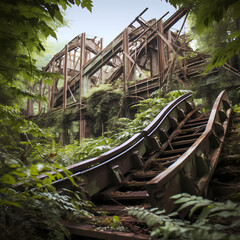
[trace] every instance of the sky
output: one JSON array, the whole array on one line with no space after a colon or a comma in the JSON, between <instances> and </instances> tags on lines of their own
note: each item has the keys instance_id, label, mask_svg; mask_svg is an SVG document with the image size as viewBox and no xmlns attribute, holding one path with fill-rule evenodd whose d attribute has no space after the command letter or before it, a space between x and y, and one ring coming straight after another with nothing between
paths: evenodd
<instances>
[{"instance_id":1,"label":"sky","mask_svg":"<svg viewBox=\"0 0 240 240\"><path fill-rule=\"evenodd\" d=\"M109 43L121 32L148 6L148 10L141 16L147 21L153 18L160 19L165 13L169 11L169 14L164 18L166 19L170 17L176 10L176 9L164 0L120 0L116 1L112 0L93 0L93 6L92 13L85 8L83 9L80 7L75 6L67 9L66 14L66 18L70 20L69 27L64 27L59 29L57 33L58 38L58 42L64 42L66 43L70 41L76 36L82 33L82 32L86 32L86 36L89 37L95 36L99 37L103 37L103 46L105 47ZM179 29L183 20L172 27Z\"/></svg>"}]
</instances>

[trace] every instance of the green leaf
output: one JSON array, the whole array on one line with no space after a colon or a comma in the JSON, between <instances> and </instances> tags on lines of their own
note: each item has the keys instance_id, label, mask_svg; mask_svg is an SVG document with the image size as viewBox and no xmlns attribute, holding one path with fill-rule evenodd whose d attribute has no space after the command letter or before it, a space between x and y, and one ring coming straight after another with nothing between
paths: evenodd
<instances>
[{"instance_id":1,"label":"green leaf","mask_svg":"<svg viewBox=\"0 0 240 240\"><path fill-rule=\"evenodd\" d=\"M82 0L81 7L84 8L86 7L91 13L92 11L92 6L93 8L92 0Z\"/></svg>"},{"instance_id":2,"label":"green leaf","mask_svg":"<svg viewBox=\"0 0 240 240\"><path fill-rule=\"evenodd\" d=\"M16 183L16 180L15 179L12 175L8 174L4 174L6 175L2 175L4 176L0 178L0 183L5 184L11 184L12 185Z\"/></svg>"},{"instance_id":3,"label":"green leaf","mask_svg":"<svg viewBox=\"0 0 240 240\"><path fill-rule=\"evenodd\" d=\"M81 0L75 0L77 6L79 6L81 4Z\"/></svg>"},{"instance_id":4,"label":"green leaf","mask_svg":"<svg viewBox=\"0 0 240 240\"><path fill-rule=\"evenodd\" d=\"M194 201L190 201L186 202L179 207L177 211L179 211L183 210L183 209L191 206L195 204L196 203L195 199Z\"/></svg>"},{"instance_id":5,"label":"green leaf","mask_svg":"<svg viewBox=\"0 0 240 240\"><path fill-rule=\"evenodd\" d=\"M19 208L23 208L22 207L19 203L6 200L0 199L0 206L3 205L9 205L14 206Z\"/></svg>"}]
</instances>

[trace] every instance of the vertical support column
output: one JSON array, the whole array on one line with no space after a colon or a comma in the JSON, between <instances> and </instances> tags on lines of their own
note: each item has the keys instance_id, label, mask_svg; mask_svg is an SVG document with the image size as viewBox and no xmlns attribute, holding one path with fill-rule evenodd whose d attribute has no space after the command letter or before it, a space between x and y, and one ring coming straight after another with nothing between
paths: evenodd
<instances>
[{"instance_id":1,"label":"vertical support column","mask_svg":"<svg viewBox=\"0 0 240 240\"><path fill-rule=\"evenodd\" d=\"M68 44L66 44L65 47L65 54L64 69L64 79L63 94L63 112L66 108L67 102L67 84L68 68Z\"/></svg>"},{"instance_id":2,"label":"vertical support column","mask_svg":"<svg viewBox=\"0 0 240 240\"><path fill-rule=\"evenodd\" d=\"M123 32L123 84L124 96L126 96L128 88L127 87L127 81L129 73L130 67L130 63L128 58L129 52L129 43L128 32L128 28L126 28ZM126 106L127 106L126 99L124 99L124 115L127 116L128 114L128 110Z\"/></svg>"},{"instance_id":3,"label":"vertical support column","mask_svg":"<svg viewBox=\"0 0 240 240\"><path fill-rule=\"evenodd\" d=\"M162 86L165 75L164 72L166 63L165 62L164 44L163 40L162 40L159 35L158 38L158 43L159 59L159 64L160 80L160 87ZM161 20L157 22L157 28L159 33L163 34L163 31L162 20Z\"/></svg>"},{"instance_id":4,"label":"vertical support column","mask_svg":"<svg viewBox=\"0 0 240 240\"><path fill-rule=\"evenodd\" d=\"M149 47L150 63L150 67L151 77L153 77L159 73L159 59L158 52L155 48L155 44L150 46Z\"/></svg>"},{"instance_id":5,"label":"vertical support column","mask_svg":"<svg viewBox=\"0 0 240 240\"><path fill-rule=\"evenodd\" d=\"M76 49L74 49L73 62L73 69L75 70L76 56Z\"/></svg>"},{"instance_id":6,"label":"vertical support column","mask_svg":"<svg viewBox=\"0 0 240 240\"><path fill-rule=\"evenodd\" d=\"M183 69L184 71L184 79L186 82L187 78L187 63L185 55L186 55L186 53L184 50L184 61L183 59L184 63L183 61L184 65ZM185 31L183 35L184 41L184 48L186 48L186 38Z\"/></svg>"},{"instance_id":7,"label":"vertical support column","mask_svg":"<svg viewBox=\"0 0 240 240\"><path fill-rule=\"evenodd\" d=\"M55 95L56 83L56 78L54 78L53 84L51 88L51 99L50 106L51 108L54 107L54 99ZM55 58L53 62L54 65L52 67L52 72L55 73Z\"/></svg>"},{"instance_id":8,"label":"vertical support column","mask_svg":"<svg viewBox=\"0 0 240 240\"><path fill-rule=\"evenodd\" d=\"M43 87L42 78L39 83L39 93L42 98L43 95ZM39 100L38 110L38 114L40 114L42 109L42 107L41 100Z\"/></svg>"},{"instance_id":9,"label":"vertical support column","mask_svg":"<svg viewBox=\"0 0 240 240\"><path fill-rule=\"evenodd\" d=\"M34 115L33 114L33 99L28 98L27 107L27 117ZM29 86L30 93L34 92L33 91L33 87Z\"/></svg>"},{"instance_id":10,"label":"vertical support column","mask_svg":"<svg viewBox=\"0 0 240 240\"><path fill-rule=\"evenodd\" d=\"M50 110L51 102L51 87L49 84L48 89L48 112Z\"/></svg>"},{"instance_id":11,"label":"vertical support column","mask_svg":"<svg viewBox=\"0 0 240 240\"><path fill-rule=\"evenodd\" d=\"M82 33L81 36L81 42L80 59L80 69L79 86L79 104L80 108L79 123L79 141L81 141L81 138L84 137L84 121L82 119L82 108L81 110L82 102L82 89L83 83L82 85L83 80L83 76L82 75L83 71L83 67L85 63L85 49L86 33Z\"/></svg>"},{"instance_id":12,"label":"vertical support column","mask_svg":"<svg viewBox=\"0 0 240 240\"><path fill-rule=\"evenodd\" d=\"M51 87L52 86L48 85L48 100L47 111L49 111L51 107ZM49 67L49 71L51 74L52 70L52 63Z\"/></svg>"},{"instance_id":13,"label":"vertical support column","mask_svg":"<svg viewBox=\"0 0 240 240\"><path fill-rule=\"evenodd\" d=\"M103 82L103 71L101 66L100 71L99 78L101 85ZM102 51L103 47L103 38L101 38L100 41L100 51Z\"/></svg>"},{"instance_id":14,"label":"vertical support column","mask_svg":"<svg viewBox=\"0 0 240 240\"><path fill-rule=\"evenodd\" d=\"M167 32L167 38L170 44L172 43L171 29L170 31L170 28ZM167 55L168 59L166 60L170 61L171 58L170 49L167 45Z\"/></svg>"}]
</instances>

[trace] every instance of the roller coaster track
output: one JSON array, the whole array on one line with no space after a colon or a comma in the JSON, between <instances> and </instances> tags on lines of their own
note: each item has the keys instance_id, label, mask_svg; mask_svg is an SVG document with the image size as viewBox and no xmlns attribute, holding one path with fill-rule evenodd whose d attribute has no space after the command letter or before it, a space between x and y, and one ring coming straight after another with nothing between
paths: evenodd
<instances>
[{"instance_id":1,"label":"roller coaster track","mask_svg":"<svg viewBox=\"0 0 240 240\"><path fill-rule=\"evenodd\" d=\"M68 169L72 172L75 179L83 179L78 184L83 190L85 197L93 202L98 209L108 212L108 216L118 215L121 220L126 222L134 220L129 217L127 217L125 207L134 206L141 206L147 208L154 207L163 208L170 212L174 210L173 203L170 198L172 195L183 192L198 195L204 194L207 190L209 181L216 167L222 147L231 113L231 105L225 92L226 91L222 91L217 98L210 114L201 114L194 105L191 93L184 94L176 99L164 108L152 122L140 133L135 135L127 141L119 146L97 157L69 166ZM70 231L72 235L97 239L148 239L150 235L131 232L121 232L105 230L100 231L95 229L93 225L89 224L81 224L66 222L62 222ZM53 183L57 190L63 188L71 188L70 181L66 178L57 181Z\"/></svg>"}]
</instances>

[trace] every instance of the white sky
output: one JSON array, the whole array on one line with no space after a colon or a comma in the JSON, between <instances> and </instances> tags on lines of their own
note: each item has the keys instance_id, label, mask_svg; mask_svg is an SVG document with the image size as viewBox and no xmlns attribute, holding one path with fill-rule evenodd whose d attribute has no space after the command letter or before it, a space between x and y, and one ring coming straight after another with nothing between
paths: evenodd
<instances>
[{"instance_id":1,"label":"white sky","mask_svg":"<svg viewBox=\"0 0 240 240\"><path fill-rule=\"evenodd\" d=\"M164 18L166 19L170 17L176 10L176 9L164 0L120 0L116 1L112 0L93 0L93 5L92 13L87 10L80 7L76 7L68 8L66 12L66 18L70 20L70 27L66 27L59 29L57 34L58 38L58 42L68 42L75 37L85 31L87 36L92 36L103 37L103 43L104 47L110 42L122 31L148 6L148 10L141 16L147 21L153 18L160 19L165 13L169 11L169 14ZM179 29L181 26L182 21L180 21L173 27Z\"/></svg>"}]
</instances>

